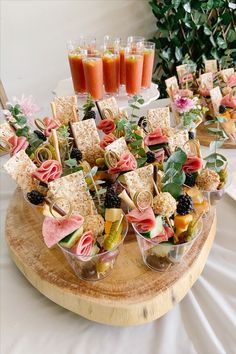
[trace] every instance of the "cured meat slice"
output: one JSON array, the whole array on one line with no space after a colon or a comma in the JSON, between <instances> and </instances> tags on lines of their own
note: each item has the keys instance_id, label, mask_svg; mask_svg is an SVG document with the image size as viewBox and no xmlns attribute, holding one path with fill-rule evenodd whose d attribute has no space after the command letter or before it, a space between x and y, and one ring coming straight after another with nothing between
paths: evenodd
<instances>
[{"instance_id":1,"label":"cured meat slice","mask_svg":"<svg viewBox=\"0 0 236 354\"><path fill-rule=\"evenodd\" d=\"M8 141L11 145L11 155L15 155L17 153L21 150L26 150L29 144L26 138L27 137L21 136L19 137L15 135L12 135L8 140Z\"/></svg>"},{"instance_id":2,"label":"cured meat slice","mask_svg":"<svg viewBox=\"0 0 236 354\"><path fill-rule=\"evenodd\" d=\"M236 98L235 98L229 94L228 94L224 96L221 101L221 105L225 105L227 107L235 109L236 107Z\"/></svg>"},{"instance_id":3,"label":"cured meat slice","mask_svg":"<svg viewBox=\"0 0 236 354\"><path fill-rule=\"evenodd\" d=\"M144 142L146 146L156 145L158 144L167 143L168 140L167 136L162 133L162 129L158 127L152 132L146 135L145 139L144 137Z\"/></svg>"},{"instance_id":4,"label":"cured meat slice","mask_svg":"<svg viewBox=\"0 0 236 354\"><path fill-rule=\"evenodd\" d=\"M87 260L87 257L91 255L94 242L94 236L92 232L91 231L87 231L82 235L77 243L72 247L71 251L77 255L80 256L86 256L83 258L84 257L80 257L80 260Z\"/></svg>"},{"instance_id":5,"label":"cured meat slice","mask_svg":"<svg viewBox=\"0 0 236 354\"><path fill-rule=\"evenodd\" d=\"M183 168L182 168L185 173L192 173L198 171L201 167L202 169L202 159L197 156L193 156L189 155L187 158L186 162L184 163Z\"/></svg>"},{"instance_id":6,"label":"cured meat slice","mask_svg":"<svg viewBox=\"0 0 236 354\"><path fill-rule=\"evenodd\" d=\"M112 133L109 134L104 136L104 138L102 139L100 143L100 147L105 150L105 147L112 143L113 142L117 139Z\"/></svg>"},{"instance_id":7,"label":"cured meat slice","mask_svg":"<svg viewBox=\"0 0 236 354\"><path fill-rule=\"evenodd\" d=\"M234 73L230 75L227 79L227 86L232 87L236 86L236 73Z\"/></svg>"},{"instance_id":8,"label":"cured meat slice","mask_svg":"<svg viewBox=\"0 0 236 354\"><path fill-rule=\"evenodd\" d=\"M109 134L113 132L116 127L116 126L113 120L109 119L105 119L101 120L97 126L98 129L103 131L104 134Z\"/></svg>"},{"instance_id":9,"label":"cured meat slice","mask_svg":"<svg viewBox=\"0 0 236 354\"><path fill-rule=\"evenodd\" d=\"M157 237L152 238L152 241L159 243L161 242L168 241L168 238L173 237L174 233L172 229L170 227L166 226L164 226L163 229L163 231L156 236Z\"/></svg>"},{"instance_id":10,"label":"cured meat slice","mask_svg":"<svg viewBox=\"0 0 236 354\"><path fill-rule=\"evenodd\" d=\"M45 117L43 120L43 122L45 126L44 133L46 137L49 137L51 135L52 129L57 129L60 125L60 121L59 123L56 119L48 118L50 117Z\"/></svg>"},{"instance_id":11,"label":"cured meat slice","mask_svg":"<svg viewBox=\"0 0 236 354\"><path fill-rule=\"evenodd\" d=\"M50 248L55 245L61 240L68 235L76 230L83 224L84 220L84 219L81 215L77 214L65 219L57 219L49 217L45 217L44 222L43 220L42 232L45 244Z\"/></svg>"},{"instance_id":12,"label":"cured meat slice","mask_svg":"<svg viewBox=\"0 0 236 354\"><path fill-rule=\"evenodd\" d=\"M137 163L135 157L128 151L124 151L120 157L120 158L115 167L110 167L108 171L108 173L113 174L115 174L123 172L132 171L136 169L137 167Z\"/></svg>"},{"instance_id":13,"label":"cured meat slice","mask_svg":"<svg viewBox=\"0 0 236 354\"><path fill-rule=\"evenodd\" d=\"M155 216L152 208L150 207L149 207L142 212L137 209L133 209L130 213L126 215L127 220L135 225L135 226L140 233L144 233L150 231L154 228L155 224Z\"/></svg>"},{"instance_id":14,"label":"cured meat slice","mask_svg":"<svg viewBox=\"0 0 236 354\"><path fill-rule=\"evenodd\" d=\"M32 177L33 177L45 183L48 183L60 177L60 176L62 172L62 168L60 164L57 160L45 160L41 165L36 171L32 173Z\"/></svg>"}]
</instances>

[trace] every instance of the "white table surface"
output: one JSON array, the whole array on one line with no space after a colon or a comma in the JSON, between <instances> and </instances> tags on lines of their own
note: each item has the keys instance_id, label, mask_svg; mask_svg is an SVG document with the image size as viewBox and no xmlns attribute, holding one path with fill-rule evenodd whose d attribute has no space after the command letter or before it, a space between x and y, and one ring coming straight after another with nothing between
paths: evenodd
<instances>
[{"instance_id":1,"label":"white table surface","mask_svg":"<svg viewBox=\"0 0 236 354\"><path fill-rule=\"evenodd\" d=\"M10 258L4 238L4 224L7 207L15 186L14 182L0 169L0 201L1 235L0 260L1 272L1 301L0 354L7 354L236 354L236 321L235 317L236 303L236 278L235 274L236 264L236 202L226 194L217 207L217 232L214 244L203 273L183 300L168 313L161 318L151 323L143 325L130 327L112 327L95 323L85 319L58 306L39 293L23 276ZM230 171L236 170L236 150L222 150L229 159ZM155 104L162 105L166 102L160 100ZM2 166L6 158L2 157L0 162ZM203 148L203 154L207 153L208 148Z\"/></svg>"}]
</instances>

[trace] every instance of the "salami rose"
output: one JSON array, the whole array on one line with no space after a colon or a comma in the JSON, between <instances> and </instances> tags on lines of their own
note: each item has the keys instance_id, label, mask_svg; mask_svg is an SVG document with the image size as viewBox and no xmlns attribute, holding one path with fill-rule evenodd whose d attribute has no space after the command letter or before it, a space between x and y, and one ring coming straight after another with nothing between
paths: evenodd
<instances>
[{"instance_id":1,"label":"salami rose","mask_svg":"<svg viewBox=\"0 0 236 354\"><path fill-rule=\"evenodd\" d=\"M221 105L225 105L227 107L235 109L236 107L236 98L235 98L229 94L228 94L224 96L221 101Z\"/></svg>"},{"instance_id":2,"label":"salami rose","mask_svg":"<svg viewBox=\"0 0 236 354\"><path fill-rule=\"evenodd\" d=\"M48 183L60 177L60 176L62 172L62 168L60 164L57 160L45 160L41 165L36 171L32 173L32 177L33 177L45 183Z\"/></svg>"},{"instance_id":3,"label":"salami rose","mask_svg":"<svg viewBox=\"0 0 236 354\"><path fill-rule=\"evenodd\" d=\"M189 155L187 158L187 161L184 163L183 168L182 168L185 173L192 173L198 171L202 166L202 159L197 156L193 156Z\"/></svg>"},{"instance_id":4,"label":"salami rose","mask_svg":"<svg viewBox=\"0 0 236 354\"><path fill-rule=\"evenodd\" d=\"M166 143L168 140L167 136L163 134L161 128L159 127L152 132L146 135L146 137L144 139L144 144L147 146L155 145L159 144Z\"/></svg>"},{"instance_id":5,"label":"salami rose","mask_svg":"<svg viewBox=\"0 0 236 354\"><path fill-rule=\"evenodd\" d=\"M89 258L86 258L91 255L91 254L94 242L94 236L92 232L91 231L87 231L80 237L78 242L71 248L71 251L78 256L82 256L78 258L80 258L80 260L86 260ZM85 256L87 257L83 257L84 256Z\"/></svg>"},{"instance_id":6,"label":"salami rose","mask_svg":"<svg viewBox=\"0 0 236 354\"><path fill-rule=\"evenodd\" d=\"M234 73L230 75L227 80L227 86L232 87L236 86L236 73Z\"/></svg>"},{"instance_id":7,"label":"salami rose","mask_svg":"<svg viewBox=\"0 0 236 354\"><path fill-rule=\"evenodd\" d=\"M134 157L130 152L126 151L127 152L123 152L116 166L114 167L110 167L108 171L108 173L113 174L135 170L137 167L137 163Z\"/></svg>"},{"instance_id":8,"label":"salami rose","mask_svg":"<svg viewBox=\"0 0 236 354\"><path fill-rule=\"evenodd\" d=\"M113 132L116 126L113 120L109 119L105 119L101 120L99 124L97 126L98 129L103 131L104 134L109 134Z\"/></svg>"},{"instance_id":9,"label":"salami rose","mask_svg":"<svg viewBox=\"0 0 236 354\"><path fill-rule=\"evenodd\" d=\"M126 215L127 220L135 225L135 226L139 232L144 233L150 231L154 228L155 224L155 216L152 208L149 206L144 212L140 211L137 209L133 209L130 213Z\"/></svg>"},{"instance_id":10,"label":"salami rose","mask_svg":"<svg viewBox=\"0 0 236 354\"><path fill-rule=\"evenodd\" d=\"M100 142L100 147L105 150L105 147L112 143L112 142L116 140L116 137L111 133L109 134L104 136L104 137Z\"/></svg>"},{"instance_id":11,"label":"salami rose","mask_svg":"<svg viewBox=\"0 0 236 354\"><path fill-rule=\"evenodd\" d=\"M204 97L209 97L210 95L210 90L205 88L200 88L199 91L200 95Z\"/></svg>"},{"instance_id":12,"label":"salami rose","mask_svg":"<svg viewBox=\"0 0 236 354\"><path fill-rule=\"evenodd\" d=\"M61 240L68 235L80 228L84 221L84 219L81 215L77 214L78 215L74 215L69 218L61 219L56 219L52 217L45 217L44 222L43 220L42 232L45 244L50 248L55 245Z\"/></svg>"},{"instance_id":13,"label":"salami rose","mask_svg":"<svg viewBox=\"0 0 236 354\"><path fill-rule=\"evenodd\" d=\"M20 137L13 135L14 136L10 137L8 141L11 145L11 155L14 155L21 150L25 150L28 146L29 144L26 138L27 137L22 136Z\"/></svg>"},{"instance_id":14,"label":"salami rose","mask_svg":"<svg viewBox=\"0 0 236 354\"><path fill-rule=\"evenodd\" d=\"M46 128L45 127L44 133L46 137L49 137L51 134L51 130L53 129L57 129L60 125L60 124L56 119L48 118L50 117L45 117L43 120L43 122Z\"/></svg>"}]
</instances>

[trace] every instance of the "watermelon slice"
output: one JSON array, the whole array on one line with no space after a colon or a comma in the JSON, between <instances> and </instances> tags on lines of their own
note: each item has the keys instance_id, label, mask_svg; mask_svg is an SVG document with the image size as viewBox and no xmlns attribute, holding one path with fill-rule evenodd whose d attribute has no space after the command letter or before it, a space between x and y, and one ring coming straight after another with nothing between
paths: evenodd
<instances>
[{"instance_id":1,"label":"watermelon slice","mask_svg":"<svg viewBox=\"0 0 236 354\"><path fill-rule=\"evenodd\" d=\"M72 233L79 228L83 224L84 220L82 216L78 214L79 215L74 215L69 218L63 219L57 219L49 217L45 217L42 228L42 232L45 244L50 248L54 246L55 245L66 236Z\"/></svg>"}]
</instances>

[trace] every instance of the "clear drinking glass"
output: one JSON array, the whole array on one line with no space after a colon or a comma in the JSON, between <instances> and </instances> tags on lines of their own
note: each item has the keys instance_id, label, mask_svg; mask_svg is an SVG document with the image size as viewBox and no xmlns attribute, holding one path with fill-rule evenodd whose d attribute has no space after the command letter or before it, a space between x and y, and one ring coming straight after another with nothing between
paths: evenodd
<instances>
[{"instance_id":1,"label":"clear drinking glass","mask_svg":"<svg viewBox=\"0 0 236 354\"><path fill-rule=\"evenodd\" d=\"M125 50L125 66L126 86L126 90L127 94L133 96L131 95L139 94L141 90L142 77L143 61L143 49L141 48L136 48L135 53L132 48L133 47L126 47Z\"/></svg>"},{"instance_id":2,"label":"clear drinking glass","mask_svg":"<svg viewBox=\"0 0 236 354\"><path fill-rule=\"evenodd\" d=\"M143 62L142 81L142 88L146 89L150 88L151 84L153 68L154 63L155 51L155 44L151 42L144 42L144 52L143 56L144 56Z\"/></svg>"},{"instance_id":3,"label":"clear drinking glass","mask_svg":"<svg viewBox=\"0 0 236 354\"><path fill-rule=\"evenodd\" d=\"M85 78L86 88L87 92L90 93L94 100L99 100L103 98L103 64L102 59L100 55L90 54L89 54L84 58L83 59L83 66Z\"/></svg>"},{"instance_id":4,"label":"clear drinking glass","mask_svg":"<svg viewBox=\"0 0 236 354\"><path fill-rule=\"evenodd\" d=\"M113 48L113 49L112 53L107 47L103 47L102 49L103 71L103 79L105 91L108 95L117 95L119 91L120 81L120 56L118 51Z\"/></svg>"},{"instance_id":5,"label":"clear drinking glass","mask_svg":"<svg viewBox=\"0 0 236 354\"><path fill-rule=\"evenodd\" d=\"M138 243L141 254L144 262L151 270L157 271L164 272L168 270L176 263L181 262L183 258L191 248L193 244L201 233L203 224L201 219L196 229L195 233L190 241L181 244L175 245L169 242L158 243L141 235L137 230L134 225L132 225L134 229Z\"/></svg>"},{"instance_id":6,"label":"clear drinking glass","mask_svg":"<svg viewBox=\"0 0 236 354\"><path fill-rule=\"evenodd\" d=\"M70 249L65 248L58 244L59 247L64 254L68 262L78 277L83 280L89 281L93 281L100 280L108 276L111 272L114 267L117 258L128 230L128 224L125 218L123 220L123 229L120 241L111 250L97 254L93 256L80 256L76 255L70 251Z\"/></svg>"},{"instance_id":7,"label":"clear drinking glass","mask_svg":"<svg viewBox=\"0 0 236 354\"><path fill-rule=\"evenodd\" d=\"M75 94L79 94L78 95L86 93L86 88L84 72L82 60L86 56L87 52L86 50L82 48L80 40L79 42L68 41L68 57L71 73L74 88Z\"/></svg>"},{"instance_id":8,"label":"clear drinking glass","mask_svg":"<svg viewBox=\"0 0 236 354\"><path fill-rule=\"evenodd\" d=\"M80 45L83 49L87 50L88 54L93 54L97 52L96 47L97 49L96 38L92 36L83 36L83 35L79 37Z\"/></svg>"},{"instance_id":9,"label":"clear drinking glass","mask_svg":"<svg viewBox=\"0 0 236 354\"><path fill-rule=\"evenodd\" d=\"M120 85L123 86L124 86L126 81L125 78L126 73L125 72L125 47L127 47L123 44L120 44L119 48L120 60Z\"/></svg>"},{"instance_id":10,"label":"clear drinking glass","mask_svg":"<svg viewBox=\"0 0 236 354\"><path fill-rule=\"evenodd\" d=\"M109 36L111 35L105 35L103 39L103 43L107 50L111 51L112 52L116 51L116 53L119 49L120 44L121 42L121 38L117 37Z\"/></svg>"}]
</instances>

